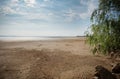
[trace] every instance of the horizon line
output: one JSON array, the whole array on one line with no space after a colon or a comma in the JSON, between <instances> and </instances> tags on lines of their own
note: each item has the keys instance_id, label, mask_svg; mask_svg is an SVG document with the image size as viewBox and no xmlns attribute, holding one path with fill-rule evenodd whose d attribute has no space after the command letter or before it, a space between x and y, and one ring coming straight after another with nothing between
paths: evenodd
<instances>
[{"instance_id":1,"label":"horizon line","mask_svg":"<svg viewBox=\"0 0 120 79\"><path fill-rule=\"evenodd\" d=\"M47 35L43 36L31 36L27 35L29 36L25 35L27 36L20 35L22 36L18 35L0 35L0 37L87 37L84 35L80 35L72 36L68 36L64 35L66 36L61 35L59 36L60 35L50 36L52 35L46 36Z\"/></svg>"}]
</instances>

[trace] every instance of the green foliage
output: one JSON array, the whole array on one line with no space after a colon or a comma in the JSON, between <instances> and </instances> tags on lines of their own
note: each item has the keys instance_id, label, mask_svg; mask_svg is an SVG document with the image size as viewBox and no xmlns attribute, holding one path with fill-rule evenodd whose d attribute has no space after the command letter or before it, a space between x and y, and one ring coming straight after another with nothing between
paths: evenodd
<instances>
[{"instance_id":1,"label":"green foliage","mask_svg":"<svg viewBox=\"0 0 120 79\"><path fill-rule=\"evenodd\" d=\"M94 11L91 16L91 21L95 24L92 24L90 28L91 30L91 32L87 32L87 41L92 47L93 54L97 53L98 52L104 54L108 54L112 52L116 53L116 51L120 50L120 0L99 0L99 5L98 9L94 10Z\"/></svg>"}]
</instances>

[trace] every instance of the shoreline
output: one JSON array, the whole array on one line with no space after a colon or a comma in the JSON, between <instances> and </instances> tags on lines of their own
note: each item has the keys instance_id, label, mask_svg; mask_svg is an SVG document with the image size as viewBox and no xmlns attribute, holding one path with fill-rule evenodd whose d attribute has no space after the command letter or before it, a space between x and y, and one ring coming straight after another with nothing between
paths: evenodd
<instances>
[{"instance_id":1,"label":"shoreline","mask_svg":"<svg viewBox=\"0 0 120 79\"><path fill-rule=\"evenodd\" d=\"M61 37L63 38L59 37L48 37L44 38L38 37L39 38L29 37L31 38L27 37L14 37L16 38L12 37L2 37L4 38L0 38L0 42L14 42L27 41L56 41L69 40L85 40L86 37Z\"/></svg>"}]
</instances>

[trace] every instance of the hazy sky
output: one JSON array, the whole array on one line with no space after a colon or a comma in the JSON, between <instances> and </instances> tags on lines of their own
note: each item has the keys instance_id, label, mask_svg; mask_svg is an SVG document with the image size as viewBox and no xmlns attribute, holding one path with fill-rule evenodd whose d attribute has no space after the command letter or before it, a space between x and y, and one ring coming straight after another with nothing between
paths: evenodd
<instances>
[{"instance_id":1,"label":"hazy sky","mask_svg":"<svg viewBox=\"0 0 120 79\"><path fill-rule=\"evenodd\" d=\"M10 35L29 36L55 36L53 35L62 36L69 36L84 35L84 33L90 25L91 24L89 19L92 12L97 6L98 0L0 0L0 35Z\"/></svg>"}]
</instances>

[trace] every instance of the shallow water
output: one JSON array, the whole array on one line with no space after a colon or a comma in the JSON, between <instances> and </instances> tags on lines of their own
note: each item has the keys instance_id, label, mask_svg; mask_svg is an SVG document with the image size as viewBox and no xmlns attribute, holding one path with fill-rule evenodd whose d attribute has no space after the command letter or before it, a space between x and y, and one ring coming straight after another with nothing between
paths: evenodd
<instances>
[{"instance_id":1,"label":"shallow water","mask_svg":"<svg viewBox=\"0 0 120 79\"><path fill-rule=\"evenodd\" d=\"M32 40L55 40L64 39L68 39L73 38L71 39L75 38L77 37L64 37L52 36L53 37L47 36L42 37L44 36L12 36L14 37L10 36L2 36L1 38L0 36L0 41L19 41Z\"/></svg>"}]
</instances>

